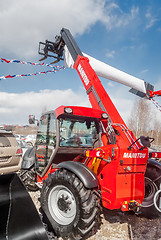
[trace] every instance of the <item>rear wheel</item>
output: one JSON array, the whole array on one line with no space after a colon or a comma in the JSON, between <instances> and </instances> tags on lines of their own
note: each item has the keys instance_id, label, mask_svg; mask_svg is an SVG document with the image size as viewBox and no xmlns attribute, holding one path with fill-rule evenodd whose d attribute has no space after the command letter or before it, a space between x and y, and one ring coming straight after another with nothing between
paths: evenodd
<instances>
[{"instance_id":1,"label":"rear wheel","mask_svg":"<svg viewBox=\"0 0 161 240\"><path fill-rule=\"evenodd\" d=\"M98 197L92 189L86 189L81 181L77 177L77 176L69 171L64 169L60 169L53 174L49 176L47 180L44 182L41 194L41 204L43 212L52 226L57 236L66 239L81 239L85 237L92 229L97 228L101 224L100 217L100 201Z\"/></svg>"},{"instance_id":2,"label":"rear wheel","mask_svg":"<svg viewBox=\"0 0 161 240\"><path fill-rule=\"evenodd\" d=\"M30 191L35 191L39 190L38 186L36 184L36 175L35 168L34 166L29 169L27 170L20 170L19 175L19 176L27 189Z\"/></svg>"},{"instance_id":3,"label":"rear wheel","mask_svg":"<svg viewBox=\"0 0 161 240\"><path fill-rule=\"evenodd\" d=\"M142 205L143 205L142 209L143 215L149 218L153 217L157 217L161 214L157 209L155 206L156 203L157 208L161 208L161 195L159 194L157 194L155 202L155 204L154 203L154 198L156 194L161 188L161 171L160 169L155 167L156 166L148 166L145 175L145 196Z\"/></svg>"}]
</instances>

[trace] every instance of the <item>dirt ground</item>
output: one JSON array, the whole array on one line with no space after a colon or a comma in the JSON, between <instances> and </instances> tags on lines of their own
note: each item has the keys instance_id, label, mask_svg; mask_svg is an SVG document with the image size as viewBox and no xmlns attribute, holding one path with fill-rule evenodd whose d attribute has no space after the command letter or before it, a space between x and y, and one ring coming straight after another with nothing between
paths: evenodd
<instances>
[{"instance_id":1,"label":"dirt ground","mask_svg":"<svg viewBox=\"0 0 161 240\"><path fill-rule=\"evenodd\" d=\"M103 223L100 229L95 235L89 238L89 240L114 240L118 239L125 240L157 240L161 239L161 218L152 220L144 218L139 217L132 213L125 213L118 211L105 211L103 218Z\"/></svg>"},{"instance_id":2,"label":"dirt ground","mask_svg":"<svg viewBox=\"0 0 161 240\"><path fill-rule=\"evenodd\" d=\"M148 219L141 217L138 216L132 213L124 213L120 211L116 211L104 210L102 216L102 223L101 227L97 231L97 233L87 239L90 240L118 240L116 239L125 240L161 240L161 217L157 219ZM38 199L40 195L39 191L35 192L30 192L30 194L37 209L39 210L40 206ZM51 233L48 233L49 238L50 240L54 239L58 239Z\"/></svg>"}]
</instances>

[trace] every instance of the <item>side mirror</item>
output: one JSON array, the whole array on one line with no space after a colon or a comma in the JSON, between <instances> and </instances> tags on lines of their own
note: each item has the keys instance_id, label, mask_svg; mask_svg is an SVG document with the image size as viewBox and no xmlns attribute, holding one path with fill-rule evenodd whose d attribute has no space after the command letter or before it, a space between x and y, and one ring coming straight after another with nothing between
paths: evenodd
<instances>
[{"instance_id":1,"label":"side mirror","mask_svg":"<svg viewBox=\"0 0 161 240\"><path fill-rule=\"evenodd\" d=\"M33 115L29 115L29 124L35 124L35 116Z\"/></svg>"},{"instance_id":2,"label":"side mirror","mask_svg":"<svg viewBox=\"0 0 161 240\"><path fill-rule=\"evenodd\" d=\"M140 138L141 144L145 147L146 147L150 148L151 144L154 140L154 138L151 138L147 136L148 137L142 136Z\"/></svg>"},{"instance_id":3,"label":"side mirror","mask_svg":"<svg viewBox=\"0 0 161 240\"><path fill-rule=\"evenodd\" d=\"M150 137L146 136L148 137L142 136L139 138L131 144L128 148L128 150L131 150L132 145L138 141L139 139L140 141L143 146L143 148L142 146L140 150L142 150L146 147L150 148L151 144L154 140L155 139Z\"/></svg>"}]
</instances>

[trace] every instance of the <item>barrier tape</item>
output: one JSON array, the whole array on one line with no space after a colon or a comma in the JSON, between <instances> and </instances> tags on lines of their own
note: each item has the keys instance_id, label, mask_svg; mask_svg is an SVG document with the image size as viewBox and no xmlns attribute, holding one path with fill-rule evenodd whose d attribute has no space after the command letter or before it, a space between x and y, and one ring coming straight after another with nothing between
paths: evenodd
<instances>
[{"instance_id":1,"label":"barrier tape","mask_svg":"<svg viewBox=\"0 0 161 240\"><path fill-rule=\"evenodd\" d=\"M0 80L5 79L17 77L25 77L34 76L42 74L52 73L56 73L58 71L65 69L65 67L61 67L61 68L53 70L51 70L40 72L25 74L20 74L22 75L16 74L18 75L12 75L2 76L1 75Z\"/></svg>"},{"instance_id":2,"label":"barrier tape","mask_svg":"<svg viewBox=\"0 0 161 240\"><path fill-rule=\"evenodd\" d=\"M161 112L161 105L159 105L157 101L152 98L147 98L151 101L152 101L153 104L157 107L160 112Z\"/></svg>"},{"instance_id":3,"label":"barrier tape","mask_svg":"<svg viewBox=\"0 0 161 240\"><path fill-rule=\"evenodd\" d=\"M40 63L27 62L19 60L14 59L10 60L4 58L0 58L1 62L10 63L14 63L29 64L35 66L44 66L53 68L53 70L43 71L34 73L22 74L18 74L3 76L0 77L0 80L5 79L17 77L26 77L40 75L40 74L55 73L61 70L65 69L65 67L64 66L60 66L54 65L54 66L50 64Z\"/></svg>"},{"instance_id":4,"label":"barrier tape","mask_svg":"<svg viewBox=\"0 0 161 240\"><path fill-rule=\"evenodd\" d=\"M56 69L54 68L59 68L59 66L54 65L56 66L54 66L50 64L45 64L44 62L42 63L36 63L23 61L15 59L9 60L4 58L0 58L1 62L10 63L16 63L27 64L35 66L45 66L50 67Z\"/></svg>"}]
</instances>

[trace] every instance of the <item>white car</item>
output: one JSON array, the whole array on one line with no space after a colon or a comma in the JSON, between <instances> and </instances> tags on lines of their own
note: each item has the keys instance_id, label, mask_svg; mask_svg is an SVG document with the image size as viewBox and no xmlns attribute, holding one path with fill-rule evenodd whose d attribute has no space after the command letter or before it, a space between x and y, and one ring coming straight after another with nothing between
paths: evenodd
<instances>
[{"instance_id":1,"label":"white car","mask_svg":"<svg viewBox=\"0 0 161 240\"><path fill-rule=\"evenodd\" d=\"M22 150L23 154L22 155L23 158L23 156L28 148L28 147L27 143L23 140L17 140L17 142L19 146Z\"/></svg>"},{"instance_id":2,"label":"white car","mask_svg":"<svg viewBox=\"0 0 161 240\"><path fill-rule=\"evenodd\" d=\"M17 141L18 140L24 140L25 136L23 135L17 134L15 135L14 135Z\"/></svg>"},{"instance_id":3,"label":"white car","mask_svg":"<svg viewBox=\"0 0 161 240\"><path fill-rule=\"evenodd\" d=\"M23 140L26 142L28 146L34 146L36 139L36 135L27 135Z\"/></svg>"}]
</instances>

